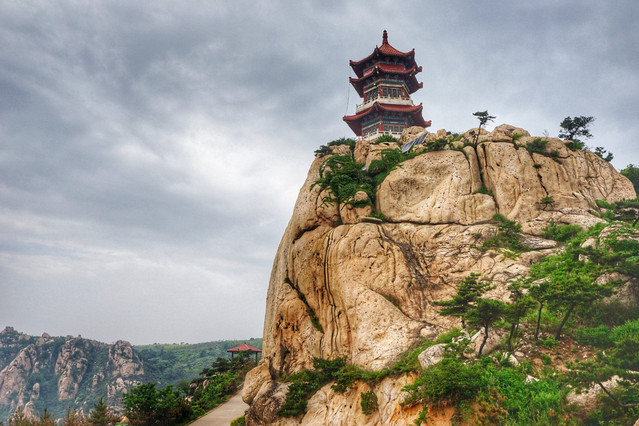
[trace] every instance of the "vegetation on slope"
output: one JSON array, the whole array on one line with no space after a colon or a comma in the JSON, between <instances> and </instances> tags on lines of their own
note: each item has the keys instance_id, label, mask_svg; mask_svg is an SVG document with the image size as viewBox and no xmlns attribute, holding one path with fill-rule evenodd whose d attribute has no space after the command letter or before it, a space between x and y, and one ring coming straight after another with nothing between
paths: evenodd
<instances>
[{"instance_id":1,"label":"vegetation on slope","mask_svg":"<svg viewBox=\"0 0 639 426\"><path fill-rule=\"evenodd\" d=\"M245 343L257 348L262 349L262 338L253 338L245 340L232 340L209 342L194 344L158 344L133 346L144 362L145 376L145 382L153 382L163 385L179 386L181 382L190 381L193 377L197 377L202 370L208 367L219 358L229 358L228 349Z\"/></svg>"}]
</instances>

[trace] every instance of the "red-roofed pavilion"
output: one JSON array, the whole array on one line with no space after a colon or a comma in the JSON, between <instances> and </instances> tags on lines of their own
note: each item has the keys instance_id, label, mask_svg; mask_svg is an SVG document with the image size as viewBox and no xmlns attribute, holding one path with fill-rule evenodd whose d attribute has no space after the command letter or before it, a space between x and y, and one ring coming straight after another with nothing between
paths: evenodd
<instances>
[{"instance_id":1,"label":"red-roofed pavilion","mask_svg":"<svg viewBox=\"0 0 639 426\"><path fill-rule=\"evenodd\" d=\"M261 354L261 350L251 346L247 344L243 344L229 349L228 348L227 352L231 352L232 356L232 360L235 353L255 353L255 358L257 362L258 357L258 354Z\"/></svg>"},{"instance_id":2,"label":"red-roofed pavilion","mask_svg":"<svg viewBox=\"0 0 639 426\"><path fill-rule=\"evenodd\" d=\"M388 43L388 32L384 29L382 46L376 47L371 55L359 61L350 61L350 65L358 78L349 78L350 82L364 102L356 107L355 115L347 116L343 118L356 135L366 140L375 139L383 134L388 134L398 137L405 128L415 125L425 127L430 126L431 122L423 120L422 113L422 105L413 105L410 95L424 86L417 81L416 74L421 72L422 68L416 64L414 57L414 49L408 52L402 52L396 49Z\"/></svg>"}]
</instances>

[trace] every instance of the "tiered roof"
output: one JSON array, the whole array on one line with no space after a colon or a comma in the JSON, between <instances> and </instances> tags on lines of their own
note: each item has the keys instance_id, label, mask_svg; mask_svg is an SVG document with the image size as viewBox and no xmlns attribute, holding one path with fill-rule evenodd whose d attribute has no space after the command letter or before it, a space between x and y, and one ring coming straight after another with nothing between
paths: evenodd
<instances>
[{"instance_id":1,"label":"tiered roof","mask_svg":"<svg viewBox=\"0 0 639 426\"><path fill-rule=\"evenodd\" d=\"M383 42L380 47L376 47L372 54L365 58L359 61L349 61L350 65L358 77L361 78L365 70L366 63L374 59L385 57L394 57L403 58L406 62L406 67L409 68L416 66L416 63L414 59L414 49L408 52L402 52L396 49L388 43L388 38L387 31L383 30Z\"/></svg>"},{"instance_id":2,"label":"tiered roof","mask_svg":"<svg viewBox=\"0 0 639 426\"><path fill-rule=\"evenodd\" d=\"M405 113L413 119L413 125L424 127L428 127L431 125L431 121L425 121L423 118L421 113L423 109L422 104L415 106L396 104L387 104L376 102L368 108L359 112L360 113L350 116L345 116L344 119L356 135L361 135L362 129L362 119L369 114L376 112L401 112Z\"/></svg>"},{"instance_id":3,"label":"tiered roof","mask_svg":"<svg viewBox=\"0 0 639 426\"><path fill-rule=\"evenodd\" d=\"M350 82L358 93L360 97L364 97L364 87L367 79L372 76L377 76L381 74L397 74L405 76L409 92L411 94L423 87L423 83L418 82L416 76L417 73L421 72L422 68L415 65L408 69L407 70L403 64L390 64L381 62L366 70L360 78L355 78L349 77Z\"/></svg>"}]
</instances>

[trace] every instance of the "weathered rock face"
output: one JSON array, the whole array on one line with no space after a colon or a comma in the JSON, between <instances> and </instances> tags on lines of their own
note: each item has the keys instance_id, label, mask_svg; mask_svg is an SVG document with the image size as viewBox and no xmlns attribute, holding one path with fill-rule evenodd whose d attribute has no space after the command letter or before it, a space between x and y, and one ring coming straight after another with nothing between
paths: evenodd
<instances>
[{"instance_id":1,"label":"weathered rock face","mask_svg":"<svg viewBox=\"0 0 639 426\"><path fill-rule=\"evenodd\" d=\"M460 145L461 150L447 150L425 153L403 163L388 175L377 190L376 209L386 216L386 223L369 223L349 210L345 221L344 206L322 204L324 196L318 187L311 187L325 158L316 158L301 190L290 222L281 241L274 263L267 298L262 364L247 376L243 398L251 406L247 418L250 424L288 424L300 421L279 418L274 414L283 401L287 386L276 381L280 376L312 367L313 357L332 358L346 356L347 362L369 369L378 370L391 365L421 336L431 338L455 324L450 318L440 316L432 302L448 298L455 290L455 286L472 271L498 284L489 297L506 299L505 282L524 275L533 261L552 252L556 243L541 238L542 229L551 221L588 227L602 220L591 213L597 198L612 201L636 197L632 184L609 164L590 152L568 150L560 139L547 138L546 151L554 157L529 152L524 146L536 140L522 129L502 124L491 133L482 132L477 147ZM359 390L336 396L328 386L311 399L302 424L359 424L358 417L366 424L409 424L416 414L392 408L399 400L403 381L389 379L373 389L380 402L378 412L364 418L359 407ZM476 249L482 240L494 234L495 226L489 221L496 212L522 224L523 237L535 250L522 253L516 260L495 252ZM368 164L380 155L379 147L360 141L352 152L358 162ZM553 197L555 205L543 206L538 202L545 197ZM333 152L350 153L350 147L338 146ZM444 130L426 140L447 135Z\"/></svg>"},{"instance_id":2,"label":"weathered rock face","mask_svg":"<svg viewBox=\"0 0 639 426\"><path fill-rule=\"evenodd\" d=\"M55 398L59 401L68 401L67 406L82 407L81 390L85 389L89 392L103 393L107 403L117 409L121 403L121 395L139 383L144 373L142 362L128 342L119 341L113 346L80 337L52 337L45 333L39 338L16 332L13 328L8 327L0 333L0 413L3 421L18 407L23 407L24 413L34 413L36 401L42 398L48 399Z\"/></svg>"}]
</instances>

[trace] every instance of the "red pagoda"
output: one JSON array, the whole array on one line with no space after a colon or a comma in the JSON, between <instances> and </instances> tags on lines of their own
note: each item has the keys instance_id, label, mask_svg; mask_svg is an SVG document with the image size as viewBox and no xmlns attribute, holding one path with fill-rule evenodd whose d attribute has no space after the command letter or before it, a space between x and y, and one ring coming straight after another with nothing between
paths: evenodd
<instances>
[{"instance_id":1,"label":"red pagoda","mask_svg":"<svg viewBox=\"0 0 639 426\"><path fill-rule=\"evenodd\" d=\"M415 106L410 98L411 94L423 87L423 83L417 81L416 74L422 71L422 67L416 65L414 57L414 49L405 53L394 48L388 42L387 30L383 30L383 45L376 47L371 55L357 62L351 60L350 65L358 78L349 78L350 82L364 102L356 106L356 115L342 117L356 135L365 140L372 140L384 134L399 137L404 129L413 125L425 127L430 126L431 122L423 120L422 113L422 104Z\"/></svg>"}]
</instances>

